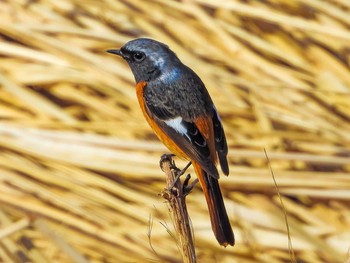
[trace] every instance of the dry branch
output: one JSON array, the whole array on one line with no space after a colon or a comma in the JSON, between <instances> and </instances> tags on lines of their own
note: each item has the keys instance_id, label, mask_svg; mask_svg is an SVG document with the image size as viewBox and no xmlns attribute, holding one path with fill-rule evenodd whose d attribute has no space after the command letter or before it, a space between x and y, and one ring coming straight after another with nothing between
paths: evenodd
<instances>
[{"instance_id":1,"label":"dry branch","mask_svg":"<svg viewBox=\"0 0 350 263\"><path fill-rule=\"evenodd\" d=\"M192 230L188 213L185 199L187 194L184 190L184 186L179 178L176 177L179 171L176 167L174 162L171 157L163 155L161 162L161 168L164 172L166 176L166 183L167 187L162 193L162 197L166 199L169 203L171 213L173 222L175 227L176 235L178 238L179 248L182 254L183 262L188 263L196 263L196 257Z\"/></svg>"}]
</instances>

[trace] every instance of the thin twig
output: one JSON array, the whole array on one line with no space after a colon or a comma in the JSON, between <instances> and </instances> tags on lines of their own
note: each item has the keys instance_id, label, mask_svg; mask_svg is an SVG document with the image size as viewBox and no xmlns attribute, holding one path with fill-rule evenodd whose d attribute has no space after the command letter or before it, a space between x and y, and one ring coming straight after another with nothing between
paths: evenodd
<instances>
[{"instance_id":1,"label":"thin twig","mask_svg":"<svg viewBox=\"0 0 350 263\"><path fill-rule=\"evenodd\" d=\"M264 151L268 164L269 168L271 172L272 178L274 182L277 193L281 204L284 215L285 222L286 224L288 239L288 250L291 261L291 262L295 263L297 262L295 258L294 250L292 245L292 241L291 239L289 226L288 221L288 217L287 212L284 205L277 183L275 179L274 173L272 169L270 161L265 148L264 147Z\"/></svg>"},{"instance_id":2,"label":"thin twig","mask_svg":"<svg viewBox=\"0 0 350 263\"><path fill-rule=\"evenodd\" d=\"M183 186L180 180L176 180L177 175L177 171L174 166L171 156L166 158L162 158L161 165L162 169L166 175L166 179L167 187L162 193L162 197L166 199L169 203L173 220L178 237L179 246L181 251L184 263L192 263L196 262L196 258L192 231L186 205L185 198L185 193L183 193Z\"/></svg>"},{"instance_id":3,"label":"thin twig","mask_svg":"<svg viewBox=\"0 0 350 263\"><path fill-rule=\"evenodd\" d=\"M154 248L151 240L151 235L153 227L153 219L151 214L150 213L149 219L147 231L147 236L149 243L150 247L152 251L159 260L161 260L160 256L158 254Z\"/></svg>"}]
</instances>

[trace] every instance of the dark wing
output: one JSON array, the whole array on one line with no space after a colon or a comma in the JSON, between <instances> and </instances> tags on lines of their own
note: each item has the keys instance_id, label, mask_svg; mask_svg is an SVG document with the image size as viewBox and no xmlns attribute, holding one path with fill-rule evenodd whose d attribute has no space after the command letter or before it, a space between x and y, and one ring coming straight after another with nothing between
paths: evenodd
<instances>
[{"instance_id":1,"label":"dark wing","mask_svg":"<svg viewBox=\"0 0 350 263\"><path fill-rule=\"evenodd\" d=\"M212 120L213 120L214 133L215 141L215 148L217 152L222 172L226 175L230 174L229 173L229 168L227 158L228 149L225 135L223 127L219 116L216 110L215 106L213 106L213 111L214 111Z\"/></svg>"},{"instance_id":2,"label":"dark wing","mask_svg":"<svg viewBox=\"0 0 350 263\"><path fill-rule=\"evenodd\" d=\"M156 106L146 103L146 110L149 115L157 124L166 135L173 140L176 145L184 152L186 153L191 160L197 162L201 165L202 169L215 178L220 177L211 156L209 146L205 138L203 137L195 123L193 122L183 120L181 116L177 116L172 112L165 107L160 106Z\"/></svg>"}]
</instances>

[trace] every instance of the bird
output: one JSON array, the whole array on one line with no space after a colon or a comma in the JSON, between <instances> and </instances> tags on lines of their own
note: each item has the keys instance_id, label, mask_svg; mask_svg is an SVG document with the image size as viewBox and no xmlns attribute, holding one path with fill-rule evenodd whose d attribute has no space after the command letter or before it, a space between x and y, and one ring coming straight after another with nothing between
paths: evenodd
<instances>
[{"instance_id":1,"label":"bird","mask_svg":"<svg viewBox=\"0 0 350 263\"><path fill-rule=\"evenodd\" d=\"M137 98L145 118L161 142L175 155L191 162L203 191L207 203L212 229L219 244L225 247L236 244L234 236L224 203L218 180L220 176L217 167L218 162L224 175L229 175L229 168L227 158L228 148L224 130L219 114L204 84L198 75L190 68L181 62L175 53L165 44L149 38L137 38L126 43L119 49L111 49L106 52L122 57L128 64L135 78Z\"/></svg>"}]
</instances>

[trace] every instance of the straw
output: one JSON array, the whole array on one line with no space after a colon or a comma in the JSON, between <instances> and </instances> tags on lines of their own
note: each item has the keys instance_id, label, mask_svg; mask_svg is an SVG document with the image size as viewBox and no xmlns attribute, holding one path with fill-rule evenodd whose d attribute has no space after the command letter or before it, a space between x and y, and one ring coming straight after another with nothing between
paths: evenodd
<instances>
[{"instance_id":1,"label":"straw","mask_svg":"<svg viewBox=\"0 0 350 263\"><path fill-rule=\"evenodd\" d=\"M236 247L223 249L217 243L213 235L203 193L197 186L185 200L192 223L198 262L290 262L286 223L263 149L267 149L271 165L287 214L291 240L297 262L348 262L350 242L350 71L349 67L350 5L348 0L210 1L206 0L170 1L113 0L87 1L74 0L18 1L7 0L0 3L0 262L179 262L181 258L173 236L174 230L168 208L160 194L166 185L165 177L159 166L159 157L168 151L157 139L145 120L137 102L133 75L124 60L108 54L104 50L120 47L126 42L137 37L151 37L169 45L183 62L194 70L204 82L220 114L229 146L230 177L221 176L220 183L228 213L236 236ZM186 161L175 159L179 169L186 165ZM152 230L149 237L149 218L153 219ZM193 168L187 170L194 177Z\"/></svg>"}]
</instances>

